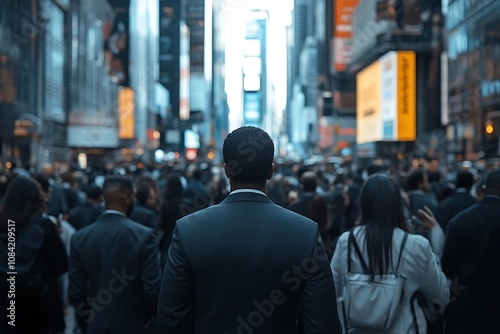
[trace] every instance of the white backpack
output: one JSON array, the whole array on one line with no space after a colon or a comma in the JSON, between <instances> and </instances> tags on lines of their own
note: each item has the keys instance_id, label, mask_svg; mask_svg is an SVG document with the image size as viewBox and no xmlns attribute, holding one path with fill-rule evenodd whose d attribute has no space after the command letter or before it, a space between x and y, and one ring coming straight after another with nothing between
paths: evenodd
<instances>
[{"instance_id":1,"label":"white backpack","mask_svg":"<svg viewBox=\"0 0 500 334\"><path fill-rule=\"evenodd\" d=\"M373 278L368 274L368 269L352 231L349 236L348 247L347 272L345 276L345 284L339 301L341 301L346 334L349 327L369 328L375 330L387 331L391 328L399 312L401 305L401 301L404 293L403 289L405 278L399 274L399 268L402 254L408 235L406 232L402 241L395 271L396 273L377 275ZM351 272L351 256L350 251L352 243L363 268L363 273L355 273Z\"/></svg>"}]
</instances>

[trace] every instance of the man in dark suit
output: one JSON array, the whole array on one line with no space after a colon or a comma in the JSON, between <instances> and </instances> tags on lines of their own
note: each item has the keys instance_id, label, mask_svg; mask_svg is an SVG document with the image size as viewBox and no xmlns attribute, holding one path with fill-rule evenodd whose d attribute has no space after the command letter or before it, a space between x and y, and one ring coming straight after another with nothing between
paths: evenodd
<instances>
[{"instance_id":1,"label":"man in dark suit","mask_svg":"<svg viewBox=\"0 0 500 334\"><path fill-rule=\"evenodd\" d=\"M455 215L478 202L470 193L471 188L474 183L474 177L472 173L468 171L461 171L457 174L455 183L456 189L454 194L444 199L439 205L437 215L437 219L443 230L446 232L446 228L449 222Z\"/></svg>"},{"instance_id":2,"label":"man in dark suit","mask_svg":"<svg viewBox=\"0 0 500 334\"><path fill-rule=\"evenodd\" d=\"M75 307L78 323L86 333L150 333L154 331L154 318L161 279L154 231L128 219L134 204L134 192L131 180L122 176L111 176L105 181L103 192L106 209L96 222L76 232L72 238L70 256L68 296L71 304Z\"/></svg>"},{"instance_id":3,"label":"man in dark suit","mask_svg":"<svg viewBox=\"0 0 500 334\"><path fill-rule=\"evenodd\" d=\"M481 201L455 216L448 225L447 234L442 256L442 268L444 273L454 281L451 291L451 299L445 311L445 333L455 334L468 333L500 333L500 322L497 317L500 312L500 291L497 286L500 274L500 168L492 171L487 175L484 192L485 196Z\"/></svg>"},{"instance_id":4,"label":"man in dark suit","mask_svg":"<svg viewBox=\"0 0 500 334\"><path fill-rule=\"evenodd\" d=\"M176 224L163 277L157 316L157 333L285 333L290 334L297 333L298 315L302 308L305 333L336 333L339 328L333 278L316 223L307 218L274 204L266 195L266 184L273 174L274 145L268 134L259 128L244 126L227 135L223 146L224 168L231 185L231 193L223 202L180 219Z\"/></svg>"}]
</instances>

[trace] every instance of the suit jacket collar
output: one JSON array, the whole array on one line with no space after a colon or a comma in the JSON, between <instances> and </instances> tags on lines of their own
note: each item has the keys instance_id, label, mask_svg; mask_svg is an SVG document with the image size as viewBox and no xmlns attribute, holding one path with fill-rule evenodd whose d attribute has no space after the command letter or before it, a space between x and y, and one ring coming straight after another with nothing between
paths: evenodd
<instances>
[{"instance_id":1,"label":"suit jacket collar","mask_svg":"<svg viewBox=\"0 0 500 334\"><path fill-rule=\"evenodd\" d=\"M480 203L487 204L500 204L500 196L494 195L486 195L481 201Z\"/></svg>"},{"instance_id":2,"label":"suit jacket collar","mask_svg":"<svg viewBox=\"0 0 500 334\"><path fill-rule=\"evenodd\" d=\"M274 203L265 195L252 192L239 192L237 193L228 195L221 204L224 204L236 202L255 202L270 203Z\"/></svg>"}]
</instances>

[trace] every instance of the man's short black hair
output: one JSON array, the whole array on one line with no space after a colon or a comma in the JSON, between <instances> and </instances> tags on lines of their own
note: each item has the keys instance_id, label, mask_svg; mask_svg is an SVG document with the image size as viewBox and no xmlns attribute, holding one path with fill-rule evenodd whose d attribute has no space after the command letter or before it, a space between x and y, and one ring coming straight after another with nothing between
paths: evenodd
<instances>
[{"instance_id":1,"label":"man's short black hair","mask_svg":"<svg viewBox=\"0 0 500 334\"><path fill-rule=\"evenodd\" d=\"M500 191L500 169L496 169L491 171L487 174L485 184L485 188L493 190L494 189L498 191Z\"/></svg>"},{"instance_id":2,"label":"man's short black hair","mask_svg":"<svg viewBox=\"0 0 500 334\"><path fill-rule=\"evenodd\" d=\"M474 183L474 176L471 172L467 171L461 171L457 173L456 180L456 188L464 188L470 190L471 188Z\"/></svg>"},{"instance_id":3,"label":"man's short black hair","mask_svg":"<svg viewBox=\"0 0 500 334\"><path fill-rule=\"evenodd\" d=\"M259 128L251 126L243 126L230 133L226 138L223 145L223 158L230 175L234 181L244 183L256 183L265 182L272 165L274 157L274 145L272 140L266 132Z\"/></svg>"},{"instance_id":4,"label":"man's short black hair","mask_svg":"<svg viewBox=\"0 0 500 334\"><path fill-rule=\"evenodd\" d=\"M112 175L107 177L104 183L102 191L105 198L111 194L120 193L126 194L129 193L134 193L134 189L131 178L126 176L118 175Z\"/></svg>"},{"instance_id":5,"label":"man's short black hair","mask_svg":"<svg viewBox=\"0 0 500 334\"><path fill-rule=\"evenodd\" d=\"M409 175L407 181L409 191L413 190L417 190L420 183L424 181L424 177L427 173L420 169L416 169L418 170L415 170Z\"/></svg>"},{"instance_id":6,"label":"man's short black hair","mask_svg":"<svg viewBox=\"0 0 500 334\"><path fill-rule=\"evenodd\" d=\"M83 189L83 190L86 195L88 199L98 200L101 197L102 193L102 189L97 185L93 183L88 185Z\"/></svg>"}]
</instances>

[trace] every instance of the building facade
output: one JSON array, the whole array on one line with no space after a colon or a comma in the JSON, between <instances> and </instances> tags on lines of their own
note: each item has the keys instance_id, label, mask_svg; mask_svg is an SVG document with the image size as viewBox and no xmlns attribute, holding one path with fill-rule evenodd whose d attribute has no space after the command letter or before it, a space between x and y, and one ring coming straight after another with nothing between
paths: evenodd
<instances>
[{"instance_id":1,"label":"building facade","mask_svg":"<svg viewBox=\"0 0 500 334\"><path fill-rule=\"evenodd\" d=\"M447 80L443 94L446 100L443 106L443 115L442 120L447 130L448 150L450 159L461 160L474 160L479 158L492 159L500 157L499 147L500 133L500 69L496 64L500 58L500 2L491 0L474 1L454 0L443 1L443 12L445 12L446 52L444 59L448 66L447 75Z\"/></svg>"}]
</instances>

